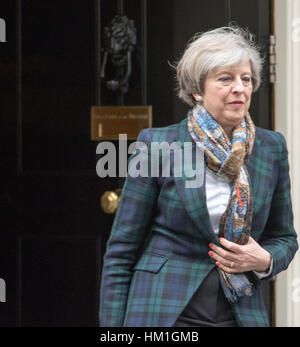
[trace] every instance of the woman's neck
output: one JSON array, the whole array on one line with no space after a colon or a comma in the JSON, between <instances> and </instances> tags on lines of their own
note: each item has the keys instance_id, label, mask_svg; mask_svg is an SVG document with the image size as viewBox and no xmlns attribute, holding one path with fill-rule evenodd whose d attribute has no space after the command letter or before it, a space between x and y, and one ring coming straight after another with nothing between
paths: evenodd
<instances>
[{"instance_id":1,"label":"woman's neck","mask_svg":"<svg viewBox=\"0 0 300 347\"><path fill-rule=\"evenodd\" d=\"M232 135L234 127L223 127L223 129L227 136L230 140L232 139Z\"/></svg>"}]
</instances>

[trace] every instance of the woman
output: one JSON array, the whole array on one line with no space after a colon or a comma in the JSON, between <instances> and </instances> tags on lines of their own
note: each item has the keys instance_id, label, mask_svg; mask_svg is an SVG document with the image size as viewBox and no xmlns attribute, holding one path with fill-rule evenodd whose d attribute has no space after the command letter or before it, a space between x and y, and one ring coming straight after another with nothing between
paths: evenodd
<instances>
[{"instance_id":1,"label":"woman","mask_svg":"<svg viewBox=\"0 0 300 347\"><path fill-rule=\"evenodd\" d=\"M249 113L252 92L259 88L262 60L250 34L237 27L224 27L207 32L197 37L189 45L177 66L177 76L179 87L179 97L193 107L182 123L163 128L144 129L137 139L148 146L150 159L151 142L188 143L205 151L204 183L201 187L187 188L186 177L177 177L173 174L169 177L128 177L125 184L104 259L101 290L100 315L101 326L257 326L269 326L268 316L262 299L260 287L262 282L271 278L287 268L298 248L291 205L289 172L286 143L282 134L254 126Z\"/></svg>"}]
</instances>

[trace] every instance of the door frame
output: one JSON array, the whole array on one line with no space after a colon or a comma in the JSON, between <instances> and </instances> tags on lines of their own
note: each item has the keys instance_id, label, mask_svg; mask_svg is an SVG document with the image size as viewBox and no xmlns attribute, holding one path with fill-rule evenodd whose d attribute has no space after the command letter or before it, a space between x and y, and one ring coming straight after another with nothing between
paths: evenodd
<instances>
[{"instance_id":1,"label":"door frame","mask_svg":"<svg viewBox=\"0 0 300 347\"><path fill-rule=\"evenodd\" d=\"M272 0L274 4L274 28L277 42L276 46L277 56L277 81L274 88L275 122L274 130L281 132L286 138L289 153L289 157L291 184L291 189L294 217L294 226L296 231L300 236L300 199L299 195L300 187L300 163L299 159L300 155L300 121L299 117L300 101L299 97L300 93L300 27L300 23L298 26L298 36L299 40L295 41L295 32L293 25L295 19L300 20L300 0ZM291 327L300 326L300 254L298 252L287 270L278 275L276 279L275 302L276 322L276 326L284 327L287 326Z\"/></svg>"}]
</instances>

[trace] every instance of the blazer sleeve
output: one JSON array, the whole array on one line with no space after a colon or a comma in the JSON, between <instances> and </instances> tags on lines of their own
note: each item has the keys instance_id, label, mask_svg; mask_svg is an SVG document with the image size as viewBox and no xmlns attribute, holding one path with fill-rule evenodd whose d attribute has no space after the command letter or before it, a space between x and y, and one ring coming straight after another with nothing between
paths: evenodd
<instances>
[{"instance_id":1,"label":"blazer sleeve","mask_svg":"<svg viewBox=\"0 0 300 347\"><path fill-rule=\"evenodd\" d=\"M156 181L148 173L148 177L139 176L135 178L128 175L126 179L123 187L118 209L115 216L110 236L108 241L103 263L100 296L100 309L99 316L100 326L112 327L123 326L128 294L133 272L133 268L136 263L139 252L143 246L147 237L149 226L151 223L156 204L157 197L159 189ZM138 141L144 142L148 148L148 161L150 157L151 129L145 129L138 135ZM133 154L129 160L130 161L135 154Z\"/></svg>"},{"instance_id":2,"label":"blazer sleeve","mask_svg":"<svg viewBox=\"0 0 300 347\"><path fill-rule=\"evenodd\" d=\"M281 133L275 133L278 135L282 148L279 160L279 169L278 178L271 204L269 215L266 226L259 243L265 249L270 253L273 259L273 268L271 274L267 279L269 279L286 269L292 260L298 248L297 237L293 224L293 216L291 199L290 188L289 166L288 161L288 153L285 139Z\"/></svg>"}]
</instances>

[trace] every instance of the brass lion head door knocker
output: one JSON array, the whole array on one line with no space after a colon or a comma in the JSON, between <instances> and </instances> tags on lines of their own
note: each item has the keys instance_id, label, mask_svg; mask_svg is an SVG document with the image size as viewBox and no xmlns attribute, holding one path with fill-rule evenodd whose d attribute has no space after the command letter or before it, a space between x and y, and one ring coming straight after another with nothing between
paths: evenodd
<instances>
[{"instance_id":1,"label":"brass lion head door knocker","mask_svg":"<svg viewBox=\"0 0 300 347\"><path fill-rule=\"evenodd\" d=\"M105 27L104 32L104 52L101 70L101 79L108 90L121 93L123 95L128 92L130 78L132 70L132 53L136 45L136 29L134 26L134 21L129 19L125 16L116 15L108 26Z\"/></svg>"}]
</instances>

